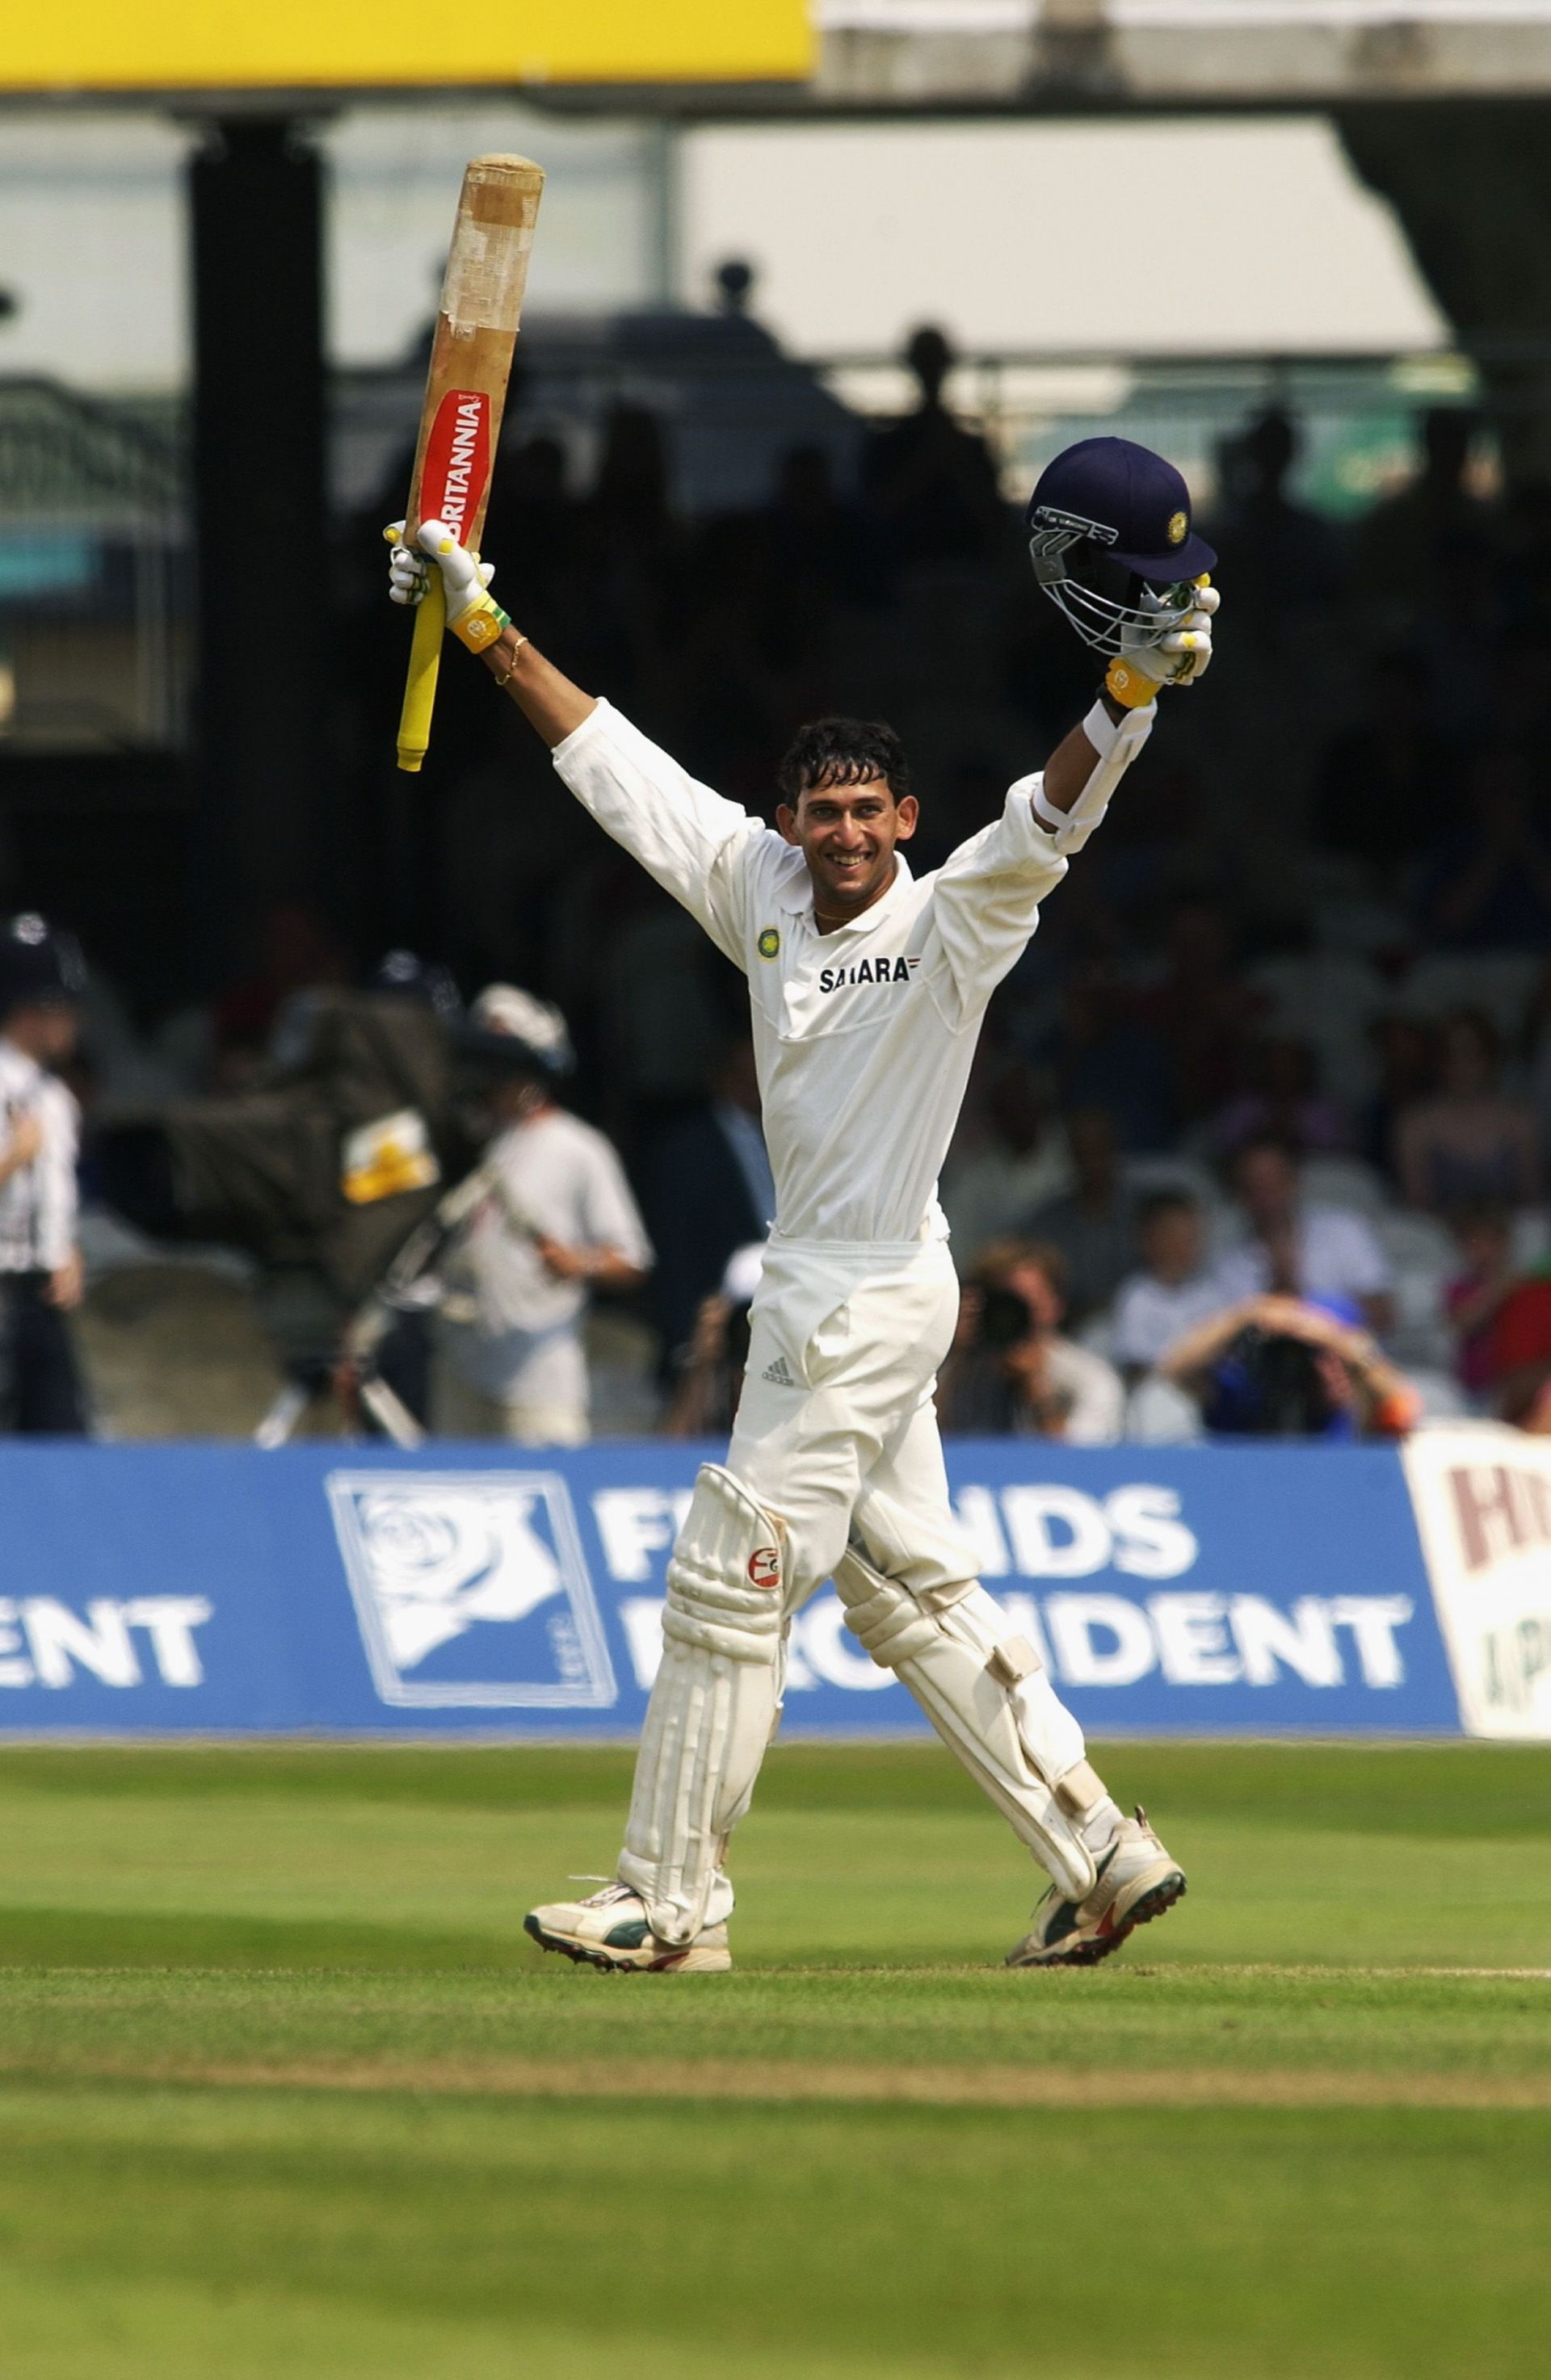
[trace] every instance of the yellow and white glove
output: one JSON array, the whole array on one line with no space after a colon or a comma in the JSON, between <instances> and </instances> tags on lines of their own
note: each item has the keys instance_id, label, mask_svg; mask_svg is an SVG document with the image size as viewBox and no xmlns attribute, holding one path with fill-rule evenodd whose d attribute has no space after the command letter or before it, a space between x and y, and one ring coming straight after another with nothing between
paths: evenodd
<instances>
[{"instance_id":1,"label":"yellow and white glove","mask_svg":"<svg viewBox=\"0 0 1551 2380\"><path fill-rule=\"evenodd\" d=\"M446 525L437 520L421 522L418 533L419 553L404 540L405 521L399 520L384 530L390 546L389 600L408 607L420 604L428 589L430 561L439 568L445 590L446 628L471 650L480 651L494 644L510 619L488 593L494 567L461 547Z\"/></svg>"},{"instance_id":2,"label":"yellow and white glove","mask_svg":"<svg viewBox=\"0 0 1551 2380\"><path fill-rule=\"evenodd\" d=\"M1178 625L1155 643L1142 643L1140 630L1124 630L1124 650L1110 662L1105 689L1126 709L1140 709L1154 700L1162 686L1187 686L1203 676L1213 657L1213 623L1220 602L1220 593L1204 576L1194 587L1191 606L1178 615ZM1142 607L1161 613L1169 608L1157 597L1144 590Z\"/></svg>"}]
</instances>

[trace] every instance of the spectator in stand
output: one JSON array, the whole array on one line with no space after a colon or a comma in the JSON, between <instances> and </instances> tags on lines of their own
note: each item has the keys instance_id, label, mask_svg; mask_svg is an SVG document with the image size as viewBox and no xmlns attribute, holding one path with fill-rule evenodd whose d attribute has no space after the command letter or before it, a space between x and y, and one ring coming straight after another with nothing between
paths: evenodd
<instances>
[{"instance_id":1,"label":"spectator in stand","mask_svg":"<svg viewBox=\"0 0 1551 2380\"><path fill-rule=\"evenodd\" d=\"M1418 906L1426 936L1457 949L1543 951L1551 941L1551 833L1545 818L1540 779L1527 752L1500 747L1481 753L1467 776L1461 808L1472 823L1468 846L1462 850L1457 827L1441 830L1423 870Z\"/></svg>"},{"instance_id":2,"label":"spectator in stand","mask_svg":"<svg viewBox=\"0 0 1551 2380\"><path fill-rule=\"evenodd\" d=\"M669 614L685 578L686 539L669 501L670 469L662 425L651 409L622 402L613 407L605 419L594 488L573 515L574 579L570 593L586 667L608 682L616 698L631 703L631 715L652 724L661 710L673 646Z\"/></svg>"},{"instance_id":3,"label":"spectator in stand","mask_svg":"<svg viewBox=\"0 0 1551 2380\"><path fill-rule=\"evenodd\" d=\"M1251 1087L1230 1099L1207 1128L1210 1146L1218 1155L1228 1155L1246 1139L1269 1134L1300 1148L1304 1154L1335 1152L1347 1147L1346 1124L1336 1104L1319 1092L1317 1057L1310 1044L1288 1037L1274 1037L1253 1045L1247 1057Z\"/></svg>"},{"instance_id":4,"label":"spectator in stand","mask_svg":"<svg viewBox=\"0 0 1551 2380\"><path fill-rule=\"evenodd\" d=\"M871 605L880 601L885 588L876 518L836 491L830 456L821 445L801 444L788 450L779 459L771 502L752 524L764 576L773 581L800 588L805 600Z\"/></svg>"},{"instance_id":5,"label":"spectator in stand","mask_svg":"<svg viewBox=\"0 0 1551 2380\"><path fill-rule=\"evenodd\" d=\"M1158 1365L1160 1374L1197 1401L1208 1431L1229 1436L1285 1436L1344 1440L1403 1436L1414 1426L1421 1410L1419 1398L1362 1327L1357 1306L1348 1298L1303 1299L1268 1293L1230 1305L1176 1342Z\"/></svg>"},{"instance_id":6,"label":"spectator in stand","mask_svg":"<svg viewBox=\"0 0 1551 2380\"><path fill-rule=\"evenodd\" d=\"M1055 1053L1061 1103L1069 1111L1100 1107L1110 1115L1122 1146L1130 1152L1154 1151L1168 1146L1174 1123L1166 1047L1117 987L1090 973L1068 982L1062 993L1060 1032Z\"/></svg>"},{"instance_id":7,"label":"spectator in stand","mask_svg":"<svg viewBox=\"0 0 1551 2380\"><path fill-rule=\"evenodd\" d=\"M1548 960L1530 1003L1524 1029L1530 1098L1535 1114L1541 1152L1547 1163L1551 1163L1551 960Z\"/></svg>"},{"instance_id":8,"label":"spectator in stand","mask_svg":"<svg viewBox=\"0 0 1551 2380\"><path fill-rule=\"evenodd\" d=\"M1379 1085L1362 1113L1359 1154L1390 1179L1395 1180L1396 1137L1400 1115L1433 1091L1436 1082L1438 1063L1438 1034L1435 1023L1395 1012L1374 1020L1369 1035L1378 1059Z\"/></svg>"},{"instance_id":9,"label":"spectator in stand","mask_svg":"<svg viewBox=\"0 0 1551 2380\"><path fill-rule=\"evenodd\" d=\"M863 454L863 478L866 492L888 533L894 553L902 564L978 561L995 550L1005 519L995 463L983 439L959 423L943 400L943 389L956 357L942 331L925 326L912 334L904 358L922 392L917 410L873 434Z\"/></svg>"},{"instance_id":10,"label":"spectator in stand","mask_svg":"<svg viewBox=\"0 0 1551 2380\"><path fill-rule=\"evenodd\" d=\"M1361 593L1387 622L1425 617L1435 597L1447 591L1441 584L1444 560L1464 538L1477 543L1491 542L1495 524L1492 508L1476 496L1470 484L1472 451L1480 428L1479 417L1468 407L1442 407L1428 409L1420 421L1421 469L1411 484L1370 511L1359 528L1355 577Z\"/></svg>"},{"instance_id":11,"label":"spectator in stand","mask_svg":"<svg viewBox=\"0 0 1551 2380\"><path fill-rule=\"evenodd\" d=\"M1105 1360L1062 1335L1064 1264L1059 1249L1035 1242L1009 1238L985 1249L963 1290L958 1336L940 1374L938 1414L945 1431L963 1435L1032 1436L1087 1445L1112 1444L1121 1434L1125 1399L1120 1377Z\"/></svg>"},{"instance_id":12,"label":"spectator in stand","mask_svg":"<svg viewBox=\"0 0 1551 2380\"><path fill-rule=\"evenodd\" d=\"M1167 926L1165 975L1142 1002L1142 1021L1162 1042L1177 1127L1203 1121L1224 1103L1242 1078L1244 1050L1257 1021L1258 1002L1236 970L1233 930L1220 905L1199 895L1178 903Z\"/></svg>"},{"instance_id":13,"label":"spectator in stand","mask_svg":"<svg viewBox=\"0 0 1551 2380\"><path fill-rule=\"evenodd\" d=\"M1500 1306L1493 1329L1492 1358L1495 1369L1495 1408L1500 1418L1536 1435L1551 1435L1551 1269L1544 1269L1516 1282Z\"/></svg>"},{"instance_id":14,"label":"spectator in stand","mask_svg":"<svg viewBox=\"0 0 1551 2380\"><path fill-rule=\"evenodd\" d=\"M526 1446L582 1444L590 1434L588 1374L580 1328L592 1289L631 1290L645 1281L653 1254L617 1157L605 1137L558 1105L554 1092L571 1064L569 1038L558 1011L511 985L492 985L470 1011L475 1053L495 1074L488 1101L499 1127L482 1160L492 1175L492 1188L470 1218L444 1274L451 1294L444 1310L447 1365L440 1418L446 1435L502 1439Z\"/></svg>"},{"instance_id":15,"label":"spectator in stand","mask_svg":"<svg viewBox=\"0 0 1551 2380\"><path fill-rule=\"evenodd\" d=\"M1163 1189L1143 1200L1137 1220L1142 1266L1121 1283L1114 1306L1110 1354L1130 1384L1154 1369L1169 1346L1219 1311L1221 1303L1212 1272L1206 1265L1203 1221L1198 1203L1185 1192Z\"/></svg>"},{"instance_id":16,"label":"spectator in stand","mask_svg":"<svg viewBox=\"0 0 1551 2380\"><path fill-rule=\"evenodd\" d=\"M1432 672L1423 657L1407 648L1382 654L1371 666L1362 688L1362 716L1333 738L1322 766L1311 821L1318 849L1357 857L1391 882L1397 863L1415 858L1447 823L1446 802L1460 769L1459 756L1431 723Z\"/></svg>"},{"instance_id":17,"label":"spectator in stand","mask_svg":"<svg viewBox=\"0 0 1551 2380\"><path fill-rule=\"evenodd\" d=\"M1242 1244L1227 1251L1215 1269L1215 1286L1224 1307L1270 1293L1294 1298L1353 1300L1374 1330L1383 1332L1392 1320L1391 1271L1377 1236L1364 1217L1345 1208L1302 1201L1298 1153L1288 1143L1263 1134L1242 1144L1229 1163L1229 1180L1246 1229Z\"/></svg>"},{"instance_id":18,"label":"spectator in stand","mask_svg":"<svg viewBox=\"0 0 1551 2380\"><path fill-rule=\"evenodd\" d=\"M1465 1265L1464 1270L1446 1286L1445 1305L1456 1342L1456 1371L1462 1385L1477 1402L1485 1402L1496 1382L1495 1327L1501 1307L1514 1286L1511 1218L1504 1208L1484 1202L1462 1208L1449 1220Z\"/></svg>"},{"instance_id":19,"label":"spectator in stand","mask_svg":"<svg viewBox=\"0 0 1551 2380\"><path fill-rule=\"evenodd\" d=\"M299 996L327 987L348 987L355 979L355 970L343 941L321 916L301 903L282 903L266 911L257 929L259 955L256 970L229 986L215 1002L210 1088L220 1093L250 1088L263 1068L275 1024Z\"/></svg>"},{"instance_id":20,"label":"spectator in stand","mask_svg":"<svg viewBox=\"0 0 1551 2380\"><path fill-rule=\"evenodd\" d=\"M511 589L525 618L548 619L562 583L575 566L578 504L568 491L567 452L557 438L542 434L519 441L506 437L494 480L482 547L499 573L504 590Z\"/></svg>"},{"instance_id":21,"label":"spectator in stand","mask_svg":"<svg viewBox=\"0 0 1551 2380\"><path fill-rule=\"evenodd\" d=\"M1345 575L1342 550L1326 518L1289 497L1287 485L1301 444L1299 424L1283 407L1272 406L1260 414L1224 451L1227 505L1211 534L1219 550L1219 570L1255 624L1260 644L1284 645L1289 625L1301 613L1316 608L1325 614Z\"/></svg>"},{"instance_id":22,"label":"spectator in stand","mask_svg":"<svg viewBox=\"0 0 1551 2380\"><path fill-rule=\"evenodd\" d=\"M1070 1179L1071 1170L1063 1135L1051 1117L1041 1077L1020 1057L986 1049L983 1065L977 1058L971 1097L944 1169L940 1196L960 1262L969 1264L988 1243L1020 1229L1031 1212Z\"/></svg>"},{"instance_id":23,"label":"spectator in stand","mask_svg":"<svg viewBox=\"0 0 1551 2380\"><path fill-rule=\"evenodd\" d=\"M751 1043L746 1037L730 1047L710 1080L706 1100L665 1133L647 1172L645 1209L656 1257L652 1304L663 1338L665 1367L671 1372L735 1250L764 1239L775 1214L775 1190L761 1123L761 1106Z\"/></svg>"},{"instance_id":24,"label":"spectator in stand","mask_svg":"<svg viewBox=\"0 0 1551 2380\"><path fill-rule=\"evenodd\" d=\"M1474 1011L1459 1011L1446 1021L1442 1033L1440 1086L1436 1097L1421 1101L1401 1115L1397 1129L1397 1170L1403 1196L1411 1206L1442 1215L1464 1204L1489 1200L1510 1208L1535 1204L1542 1190L1535 1119L1530 1106L1503 1097L1499 1088L1503 1050L1490 1020Z\"/></svg>"},{"instance_id":25,"label":"spectator in stand","mask_svg":"<svg viewBox=\"0 0 1551 2380\"><path fill-rule=\"evenodd\" d=\"M1134 1268L1138 1251L1135 1199L1125 1184L1113 1122L1105 1110L1092 1108L1077 1111L1067 1119L1067 1135L1076 1183L1070 1192L1039 1208L1024 1227L1060 1252L1065 1270L1064 1288L1069 1310L1075 1320L1083 1321L1108 1306L1120 1282Z\"/></svg>"}]
</instances>

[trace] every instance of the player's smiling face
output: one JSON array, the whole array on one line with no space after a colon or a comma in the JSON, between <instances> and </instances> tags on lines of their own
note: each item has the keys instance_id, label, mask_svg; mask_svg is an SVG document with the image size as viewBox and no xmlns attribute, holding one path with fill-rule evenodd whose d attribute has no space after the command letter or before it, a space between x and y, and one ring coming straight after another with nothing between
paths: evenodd
<instances>
[{"instance_id":1,"label":"player's smiling face","mask_svg":"<svg viewBox=\"0 0 1551 2380\"><path fill-rule=\"evenodd\" d=\"M897 801L886 779L868 778L857 783L824 783L805 788L795 809L784 803L777 811L777 824L786 840L802 850L813 888L816 917L822 929L843 924L866 910L887 891L896 874L896 845L915 833L918 806L912 795Z\"/></svg>"}]
</instances>

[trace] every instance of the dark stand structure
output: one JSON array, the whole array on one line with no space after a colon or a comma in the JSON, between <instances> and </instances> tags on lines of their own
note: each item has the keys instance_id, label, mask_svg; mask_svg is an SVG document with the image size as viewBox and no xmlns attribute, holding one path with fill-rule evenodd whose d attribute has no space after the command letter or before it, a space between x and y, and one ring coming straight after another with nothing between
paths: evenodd
<instances>
[{"instance_id":1,"label":"dark stand structure","mask_svg":"<svg viewBox=\"0 0 1551 2380\"><path fill-rule=\"evenodd\" d=\"M274 904L314 890L324 711L327 587L305 595L288 590L287 556L313 553L327 514L322 264L322 163L299 126L287 117L236 116L216 121L189 171L194 343L192 471L198 578L198 781L193 891L207 979L229 978L250 923Z\"/></svg>"}]
</instances>

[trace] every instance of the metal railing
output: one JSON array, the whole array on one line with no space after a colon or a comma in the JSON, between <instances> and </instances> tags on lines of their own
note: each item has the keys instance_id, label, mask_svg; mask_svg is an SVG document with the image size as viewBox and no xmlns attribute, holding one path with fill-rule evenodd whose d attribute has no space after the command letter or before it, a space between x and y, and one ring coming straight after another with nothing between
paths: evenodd
<instances>
[{"instance_id":1,"label":"metal railing","mask_svg":"<svg viewBox=\"0 0 1551 2380\"><path fill-rule=\"evenodd\" d=\"M0 735L19 747L172 746L182 742L187 719L186 474L174 409L154 415L94 400L45 378L0 378Z\"/></svg>"}]
</instances>

